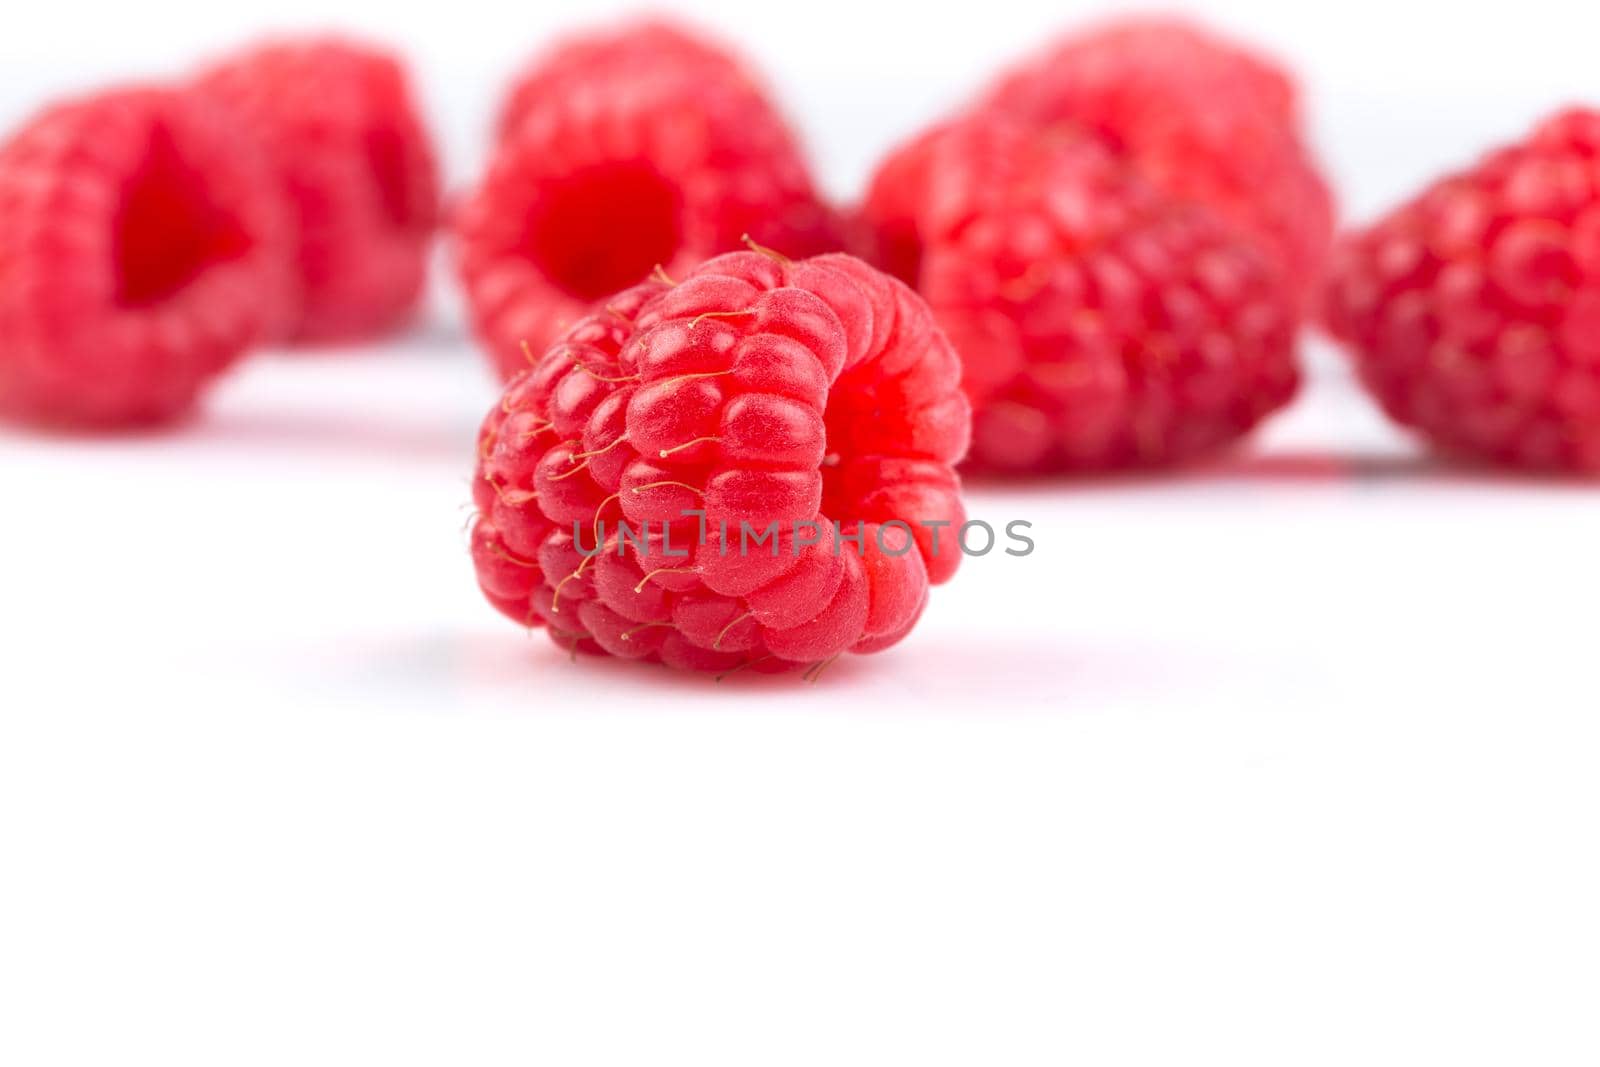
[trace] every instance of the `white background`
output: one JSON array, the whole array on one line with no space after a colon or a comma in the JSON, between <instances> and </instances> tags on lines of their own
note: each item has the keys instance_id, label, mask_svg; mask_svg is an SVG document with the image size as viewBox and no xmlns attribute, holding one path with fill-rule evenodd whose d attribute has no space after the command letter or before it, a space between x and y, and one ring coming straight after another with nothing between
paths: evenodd
<instances>
[{"instance_id":1,"label":"white background","mask_svg":"<svg viewBox=\"0 0 1600 1067\"><path fill-rule=\"evenodd\" d=\"M1599 784L1600 509L1594 488L1438 469L1371 411L1327 348L1312 343L1313 388L1236 459L1177 477L971 490L975 515L1035 523L1035 555L971 560L902 647L834 666L817 685L735 678L719 686L647 667L568 660L495 616L475 592L463 534L475 422L495 394L442 284L430 326L386 351L259 357L219 387L202 418L170 435L85 440L0 437L0 1064L801 1066L1593 1064L1600 1060ZM1316 137L1349 211L1363 217L1567 99L1600 100L1600 12L1587 3L1262 3L1204 4L1218 22L1279 50L1305 77ZM50 95L129 75L161 76L262 28L338 24L377 33L411 53L458 182L476 167L498 85L554 27L582 21L576 4L344 4L283 0L258 7L196 2L12 4L0 31L0 119L8 127ZM838 196L856 190L877 154L1088 5L873 6L857 1L696 9L763 62Z\"/></svg>"}]
</instances>

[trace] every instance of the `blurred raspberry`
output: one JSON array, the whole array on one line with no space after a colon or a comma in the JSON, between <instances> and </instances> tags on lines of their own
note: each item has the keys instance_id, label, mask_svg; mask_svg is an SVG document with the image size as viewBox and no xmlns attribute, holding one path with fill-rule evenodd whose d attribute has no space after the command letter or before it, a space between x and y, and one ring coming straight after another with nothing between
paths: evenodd
<instances>
[{"instance_id":1,"label":"blurred raspberry","mask_svg":"<svg viewBox=\"0 0 1600 1067\"><path fill-rule=\"evenodd\" d=\"M439 184L433 151L400 60L374 47L337 38L273 42L228 59L202 76L197 86L234 111L244 127L261 140L275 164L294 211L298 244L300 307L285 329L289 337L305 341L356 340L382 334L402 325L414 311L425 285L428 252L439 216Z\"/></svg>"},{"instance_id":2,"label":"blurred raspberry","mask_svg":"<svg viewBox=\"0 0 1600 1067\"><path fill-rule=\"evenodd\" d=\"M741 86L752 95L761 96L767 91L759 78L733 51L681 25L661 18L647 17L563 39L542 53L515 79L503 103L495 128L501 140L514 133L527 112L549 99L570 93L583 93L598 80L625 73L644 77L657 66L670 78L694 68L704 80Z\"/></svg>"},{"instance_id":3,"label":"blurred raspberry","mask_svg":"<svg viewBox=\"0 0 1600 1067\"><path fill-rule=\"evenodd\" d=\"M1116 21L1091 32L1066 37L1002 78L980 106L1041 127L1067 122L1093 132L1159 188L1178 198L1197 200L1263 243L1292 274L1303 295L1311 296L1321 278L1334 228L1333 198L1301 136L1296 87L1288 74L1267 59L1181 20L1157 16Z\"/></svg>"},{"instance_id":4,"label":"blurred raspberry","mask_svg":"<svg viewBox=\"0 0 1600 1067\"><path fill-rule=\"evenodd\" d=\"M462 207L458 227L460 268L475 326L504 377L525 366L524 342L536 353L598 300L647 277L657 265L673 276L712 254L738 248L746 233L765 246L799 257L840 247L839 221L819 198L790 128L737 61L713 45L658 22L645 22L620 32L569 40L522 78L502 121L505 131L481 184Z\"/></svg>"},{"instance_id":5,"label":"blurred raspberry","mask_svg":"<svg viewBox=\"0 0 1600 1067\"><path fill-rule=\"evenodd\" d=\"M849 256L830 255L797 262L746 252L723 255L685 273L676 285L649 280L606 301L605 308L579 320L537 362L514 377L484 423L479 444L473 553L480 585L491 602L516 622L546 626L562 646L700 670L784 670L825 661L845 651L877 652L906 636L924 607L929 586L949 579L960 561L956 538L964 517L954 464L967 446L968 416L956 355L912 291ZM744 522L756 536L775 525L765 544L745 542Z\"/></svg>"},{"instance_id":6,"label":"blurred raspberry","mask_svg":"<svg viewBox=\"0 0 1600 1067\"><path fill-rule=\"evenodd\" d=\"M164 421L186 411L205 384L264 335L280 315L288 288L289 250L280 236L285 212L280 191L252 141L203 100L165 89L120 89L55 105L35 117L0 147L0 409L12 416L37 421L111 425Z\"/></svg>"},{"instance_id":7,"label":"blurred raspberry","mask_svg":"<svg viewBox=\"0 0 1600 1067\"><path fill-rule=\"evenodd\" d=\"M1353 353L1362 379L1391 416L1449 452L1509 465L1600 473L1600 111L1571 110L1545 121L1524 141L1490 154L1474 168L1444 178L1373 225L1346 238L1335 258L1327 301L1327 322Z\"/></svg>"},{"instance_id":8,"label":"blurred raspberry","mask_svg":"<svg viewBox=\"0 0 1600 1067\"><path fill-rule=\"evenodd\" d=\"M1254 243L1199 205L1173 199L1093 138L1062 127L1047 132L992 116L935 130L893 156L876 179L865 208L890 238L889 257L914 273L925 298L962 356L964 386L974 408L972 464L1011 471L1088 470L1175 462L1201 455L1237 439L1292 396L1298 380L1293 347L1298 299L1283 272L1272 266Z\"/></svg>"},{"instance_id":9,"label":"blurred raspberry","mask_svg":"<svg viewBox=\"0 0 1600 1067\"><path fill-rule=\"evenodd\" d=\"M936 124L891 150L875 169L857 215L867 236L868 257L874 264L915 289L920 286L923 248L922 217L928 208L934 185L933 169L938 151L961 138L963 119ZM981 144L975 133L965 139L973 145Z\"/></svg>"}]
</instances>

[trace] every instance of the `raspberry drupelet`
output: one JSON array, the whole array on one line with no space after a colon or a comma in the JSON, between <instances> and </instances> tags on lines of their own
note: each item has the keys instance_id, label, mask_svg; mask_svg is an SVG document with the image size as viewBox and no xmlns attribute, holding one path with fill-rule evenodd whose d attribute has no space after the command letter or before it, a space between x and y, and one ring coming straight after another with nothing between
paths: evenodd
<instances>
[{"instance_id":1,"label":"raspberry drupelet","mask_svg":"<svg viewBox=\"0 0 1600 1067\"><path fill-rule=\"evenodd\" d=\"M274 41L224 60L198 78L197 88L231 110L242 127L262 142L290 203L297 250L298 302L282 331L288 339L306 342L354 341L388 333L404 325L415 311L425 287L429 252L440 216L439 181L433 148L401 60L374 46L333 37Z\"/></svg>"},{"instance_id":2,"label":"raspberry drupelet","mask_svg":"<svg viewBox=\"0 0 1600 1067\"><path fill-rule=\"evenodd\" d=\"M571 39L551 51L520 81L503 113L501 135L481 184L462 204L457 221L458 262L474 327L504 378L521 368L525 341L540 351L598 300L644 279L658 264L671 273L684 272L710 255L738 248L744 234L797 258L842 247L838 216L820 199L792 130L745 68L723 49L681 29L650 20L618 31Z\"/></svg>"},{"instance_id":3,"label":"raspberry drupelet","mask_svg":"<svg viewBox=\"0 0 1600 1067\"><path fill-rule=\"evenodd\" d=\"M1251 241L1199 204L1174 200L1094 138L1068 126L1045 130L992 117L983 122L957 122L927 134L880 172L866 207L890 238L888 259L911 275L964 361L963 384L974 410L972 466L1007 472L1087 471L1167 464L1198 457L1235 441L1293 396L1298 380L1294 342L1299 298L1285 274Z\"/></svg>"},{"instance_id":4,"label":"raspberry drupelet","mask_svg":"<svg viewBox=\"0 0 1600 1067\"><path fill-rule=\"evenodd\" d=\"M287 295L290 250L281 236L286 212L279 189L251 140L234 129L227 116L191 94L152 87L113 90L51 106L0 145L0 411L14 419L61 424L117 426L162 422L187 412L204 386L279 322Z\"/></svg>"},{"instance_id":5,"label":"raspberry drupelet","mask_svg":"<svg viewBox=\"0 0 1600 1067\"><path fill-rule=\"evenodd\" d=\"M844 254L792 261L754 251L713 258L672 282L663 277L629 288L574 324L551 348L512 379L482 428L474 496L479 512L471 544L480 586L493 605L518 623L544 626L562 647L714 672L817 667L843 652L878 652L905 637L924 608L929 586L950 579L960 561L957 534L965 518L954 466L966 448L969 416L956 355L921 301L903 285Z\"/></svg>"},{"instance_id":6,"label":"raspberry drupelet","mask_svg":"<svg viewBox=\"0 0 1600 1067\"><path fill-rule=\"evenodd\" d=\"M1350 350L1362 380L1390 416L1449 454L1511 466L1600 474L1600 111L1573 109L1544 121L1524 141L1493 152L1474 167L1444 178L1372 225L1348 236L1336 254L1327 296L1327 324Z\"/></svg>"}]
</instances>

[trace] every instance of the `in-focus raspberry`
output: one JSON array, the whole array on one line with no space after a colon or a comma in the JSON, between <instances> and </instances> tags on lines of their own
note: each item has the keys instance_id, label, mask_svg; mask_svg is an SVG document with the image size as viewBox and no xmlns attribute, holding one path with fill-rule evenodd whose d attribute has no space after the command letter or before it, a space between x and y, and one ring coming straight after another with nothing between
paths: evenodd
<instances>
[{"instance_id":1,"label":"in-focus raspberry","mask_svg":"<svg viewBox=\"0 0 1600 1067\"><path fill-rule=\"evenodd\" d=\"M1574 109L1548 119L1523 141L1491 153L1476 166L1441 179L1391 213L1341 242L1328 288L1327 322L1353 355L1361 378L1391 416L1450 454L1528 468L1600 473L1600 111Z\"/></svg>"},{"instance_id":2,"label":"in-focus raspberry","mask_svg":"<svg viewBox=\"0 0 1600 1067\"><path fill-rule=\"evenodd\" d=\"M274 163L292 208L298 251L299 302L284 331L289 338L309 342L358 340L384 334L404 324L415 310L425 286L429 250L439 219L439 182L434 152L401 61L377 47L340 38L273 41L225 60L200 77L197 87L233 111L241 125L260 140Z\"/></svg>"},{"instance_id":3,"label":"in-focus raspberry","mask_svg":"<svg viewBox=\"0 0 1600 1067\"><path fill-rule=\"evenodd\" d=\"M476 330L506 378L525 365L523 344L538 352L587 311L593 302L643 280L658 264L671 274L686 271L710 255L738 248L745 235L796 258L840 247L836 215L818 198L796 138L760 88L736 58L691 34L652 20L617 31L571 40L556 48L520 81L502 118L503 132L485 176L461 209L458 225L460 270Z\"/></svg>"},{"instance_id":4,"label":"in-focus raspberry","mask_svg":"<svg viewBox=\"0 0 1600 1067\"><path fill-rule=\"evenodd\" d=\"M150 423L183 414L208 382L262 337L280 317L289 289L289 249L283 239L285 212L280 190L252 141L234 128L228 117L190 94L151 88L119 89L51 106L0 145L0 411L27 420L102 425Z\"/></svg>"},{"instance_id":5,"label":"in-focus raspberry","mask_svg":"<svg viewBox=\"0 0 1600 1067\"><path fill-rule=\"evenodd\" d=\"M924 607L929 586L950 579L960 559L955 536L965 519L954 465L968 444L968 406L958 386L959 360L921 301L908 288L851 257L835 254L797 262L748 251L720 256L669 281L649 280L607 300L513 378L483 425L474 490L479 514L471 545L480 586L493 604L518 623L544 626L562 647L709 671L778 671L824 663L841 652L878 652L906 636Z\"/></svg>"}]
</instances>

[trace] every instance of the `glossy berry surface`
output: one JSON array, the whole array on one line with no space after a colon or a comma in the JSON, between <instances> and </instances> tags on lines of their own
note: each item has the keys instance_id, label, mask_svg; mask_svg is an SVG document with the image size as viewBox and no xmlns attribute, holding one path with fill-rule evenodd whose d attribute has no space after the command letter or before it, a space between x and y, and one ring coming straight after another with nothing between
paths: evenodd
<instances>
[{"instance_id":1,"label":"glossy berry surface","mask_svg":"<svg viewBox=\"0 0 1600 1067\"><path fill-rule=\"evenodd\" d=\"M652 21L563 43L520 80L502 116L502 134L485 176L461 207L457 228L459 265L475 329L504 377L522 367L524 342L539 351L603 297L645 279L658 264L671 273L686 271L710 255L741 247L744 235L797 258L839 247L838 222L816 193L796 137L757 84L733 56L689 33Z\"/></svg>"},{"instance_id":2,"label":"glossy berry surface","mask_svg":"<svg viewBox=\"0 0 1600 1067\"><path fill-rule=\"evenodd\" d=\"M1293 396L1298 380L1294 348L1298 297L1284 274L1250 240L1203 208L1173 199L1093 138L1064 127L1046 131L993 118L944 126L921 138L879 171L866 210L893 239L888 258L911 276L963 358L963 386L974 408L972 466L1012 472L1094 470L1172 463L1200 456L1235 441Z\"/></svg>"},{"instance_id":3,"label":"glossy berry surface","mask_svg":"<svg viewBox=\"0 0 1600 1067\"><path fill-rule=\"evenodd\" d=\"M404 325L415 310L424 288L429 250L439 219L439 183L434 151L401 61L378 48L350 41L320 38L269 43L226 60L200 77L197 88L231 110L243 128L259 139L272 161L289 202L297 247L298 301L282 332L300 341L353 341L381 335Z\"/></svg>"},{"instance_id":4,"label":"glossy berry surface","mask_svg":"<svg viewBox=\"0 0 1600 1067\"><path fill-rule=\"evenodd\" d=\"M1177 198L1202 203L1258 241L1291 273L1304 296L1312 295L1324 269L1334 227L1333 199L1302 136L1297 90L1291 76L1270 60L1178 18L1139 17L1116 21L1057 42L1002 77L979 106L1037 126L1070 123L1093 134L1159 188Z\"/></svg>"},{"instance_id":5,"label":"glossy berry surface","mask_svg":"<svg viewBox=\"0 0 1600 1067\"><path fill-rule=\"evenodd\" d=\"M280 191L253 145L219 112L189 94L143 88L113 91L52 106L0 145L0 413L32 421L95 425L139 424L167 420L187 411L205 385L265 334L281 314L286 292L289 250L281 236L284 214Z\"/></svg>"},{"instance_id":6,"label":"glossy berry surface","mask_svg":"<svg viewBox=\"0 0 1600 1067\"><path fill-rule=\"evenodd\" d=\"M1513 466L1600 474L1600 111L1573 110L1546 120L1523 142L1494 152L1471 169L1445 177L1388 215L1346 239L1337 255L1328 290L1327 322L1353 355L1362 380L1391 416L1449 453Z\"/></svg>"},{"instance_id":7,"label":"glossy berry surface","mask_svg":"<svg viewBox=\"0 0 1600 1067\"><path fill-rule=\"evenodd\" d=\"M671 282L652 280L626 290L577 323L511 381L483 425L473 494L479 511L471 545L480 586L490 601L514 621L546 628L561 646L705 671L778 671L823 663L842 652L876 652L905 637L924 608L929 586L950 579L961 559L955 538L964 519L955 464L968 444L968 407L958 385L959 361L923 304L908 288L847 255L796 261L745 251L714 258ZM749 543L775 525L770 541Z\"/></svg>"}]
</instances>

